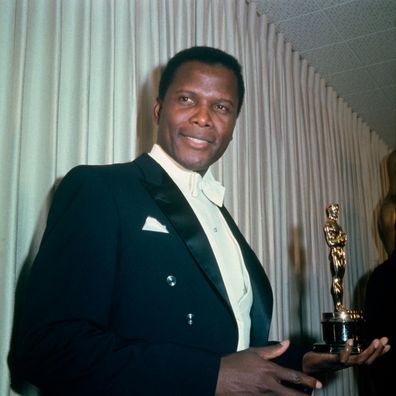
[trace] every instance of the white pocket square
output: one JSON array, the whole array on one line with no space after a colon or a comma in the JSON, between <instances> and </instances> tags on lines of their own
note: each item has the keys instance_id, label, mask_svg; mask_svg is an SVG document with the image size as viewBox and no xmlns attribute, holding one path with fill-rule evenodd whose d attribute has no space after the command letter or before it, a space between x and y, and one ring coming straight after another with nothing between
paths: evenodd
<instances>
[{"instance_id":1,"label":"white pocket square","mask_svg":"<svg viewBox=\"0 0 396 396\"><path fill-rule=\"evenodd\" d=\"M143 226L142 230L147 231L158 232L165 233L169 233L165 225L161 224L158 220L150 216L148 216Z\"/></svg>"}]
</instances>

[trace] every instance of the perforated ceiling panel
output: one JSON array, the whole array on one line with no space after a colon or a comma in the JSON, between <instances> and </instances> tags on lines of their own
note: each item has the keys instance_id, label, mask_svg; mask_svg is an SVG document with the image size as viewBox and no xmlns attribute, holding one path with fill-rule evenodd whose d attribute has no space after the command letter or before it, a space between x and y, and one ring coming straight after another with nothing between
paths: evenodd
<instances>
[{"instance_id":1,"label":"perforated ceiling panel","mask_svg":"<svg viewBox=\"0 0 396 396\"><path fill-rule=\"evenodd\" d=\"M392 149L396 149L396 0L391 0L249 0L256 3L258 12L267 16L270 23L274 23L278 31L284 34L285 38L300 55L307 60L337 93L345 99L356 113L373 129L377 131L387 145Z\"/></svg>"}]
</instances>

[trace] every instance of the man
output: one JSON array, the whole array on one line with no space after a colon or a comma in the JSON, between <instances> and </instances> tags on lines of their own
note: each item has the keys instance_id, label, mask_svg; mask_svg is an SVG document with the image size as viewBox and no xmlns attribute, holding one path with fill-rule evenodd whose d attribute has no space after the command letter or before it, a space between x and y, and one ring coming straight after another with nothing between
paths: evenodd
<instances>
[{"instance_id":1,"label":"man","mask_svg":"<svg viewBox=\"0 0 396 396\"><path fill-rule=\"evenodd\" d=\"M158 145L131 163L105 166L81 166L74 169L64 178L56 193L41 246L31 272L24 319L16 353L16 369L48 395L165 395L261 394L300 395L304 393L288 387L297 384L307 388L321 387L320 382L310 375L323 369L344 367L374 360L389 349L386 339L376 340L360 355L350 357L350 344L341 355L325 355L309 352L302 356L287 353L288 341L273 345L267 344L272 312L272 291L262 267L223 205L224 188L214 180L209 168L223 154L231 140L236 121L243 102L244 88L240 65L232 56L214 48L194 47L179 53L169 61L161 77L158 98L154 107L154 117L158 125ZM275 360L295 367L291 369L277 364Z\"/></svg>"}]
</instances>

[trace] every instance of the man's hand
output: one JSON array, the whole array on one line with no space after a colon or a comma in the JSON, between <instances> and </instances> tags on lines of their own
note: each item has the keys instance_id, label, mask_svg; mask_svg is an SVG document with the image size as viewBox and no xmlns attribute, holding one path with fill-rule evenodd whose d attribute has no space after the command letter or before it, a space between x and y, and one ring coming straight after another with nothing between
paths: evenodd
<instances>
[{"instance_id":1,"label":"man's hand","mask_svg":"<svg viewBox=\"0 0 396 396\"><path fill-rule=\"evenodd\" d=\"M280 344L257 348L251 348L222 357L221 361L216 390L216 395L220 396L231 395L269 395L300 396L305 394L281 384L283 381L304 386L308 388L321 388L322 384L316 379L304 373L280 366L269 360L275 358L283 354L289 346L289 341L282 341Z\"/></svg>"},{"instance_id":2,"label":"man's hand","mask_svg":"<svg viewBox=\"0 0 396 396\"><path fill-rule=\"evenodd\" d=\"M305 373L312 374L328 371L336 371L347 367L366 364L369 365L373 363L376 359L389 351L390 347L387 336L380 339L374 339L366 349L359 354L352 354L353 340L351 339L346 342L344 350L338 354L323 353L309 352L304 355L303 362L303 370Z\"/></svg>"}]
</instances>

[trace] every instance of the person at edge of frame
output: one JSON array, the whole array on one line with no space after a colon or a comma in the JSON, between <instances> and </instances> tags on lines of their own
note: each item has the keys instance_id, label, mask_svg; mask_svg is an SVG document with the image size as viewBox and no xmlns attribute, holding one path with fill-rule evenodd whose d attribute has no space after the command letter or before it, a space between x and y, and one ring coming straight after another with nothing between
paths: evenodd
<instances>
[{"instance_id":1,"label":"person at edge of frame","mask_svg":"<svg viewBox=\"0 0 396 396\"><path fill-rule=\"evenodd\" d=\"M367 284L364 305L365 329L365 337L368 339L382 333L386 334L391 346L396 338L396 329L395 320L396 310L394 302L396 298L396 178L396 149L387 156L386 165L389 181L389 190L380 207L380 211L378 220L381 239L388 256L386 260L378 265L369 276ZM391 349L388 353L369 366L362 367L359 374L360 395L365 396L389 396L389 389L393 388L395 360L394 349Z\"/></svg>"}]
</instances>

